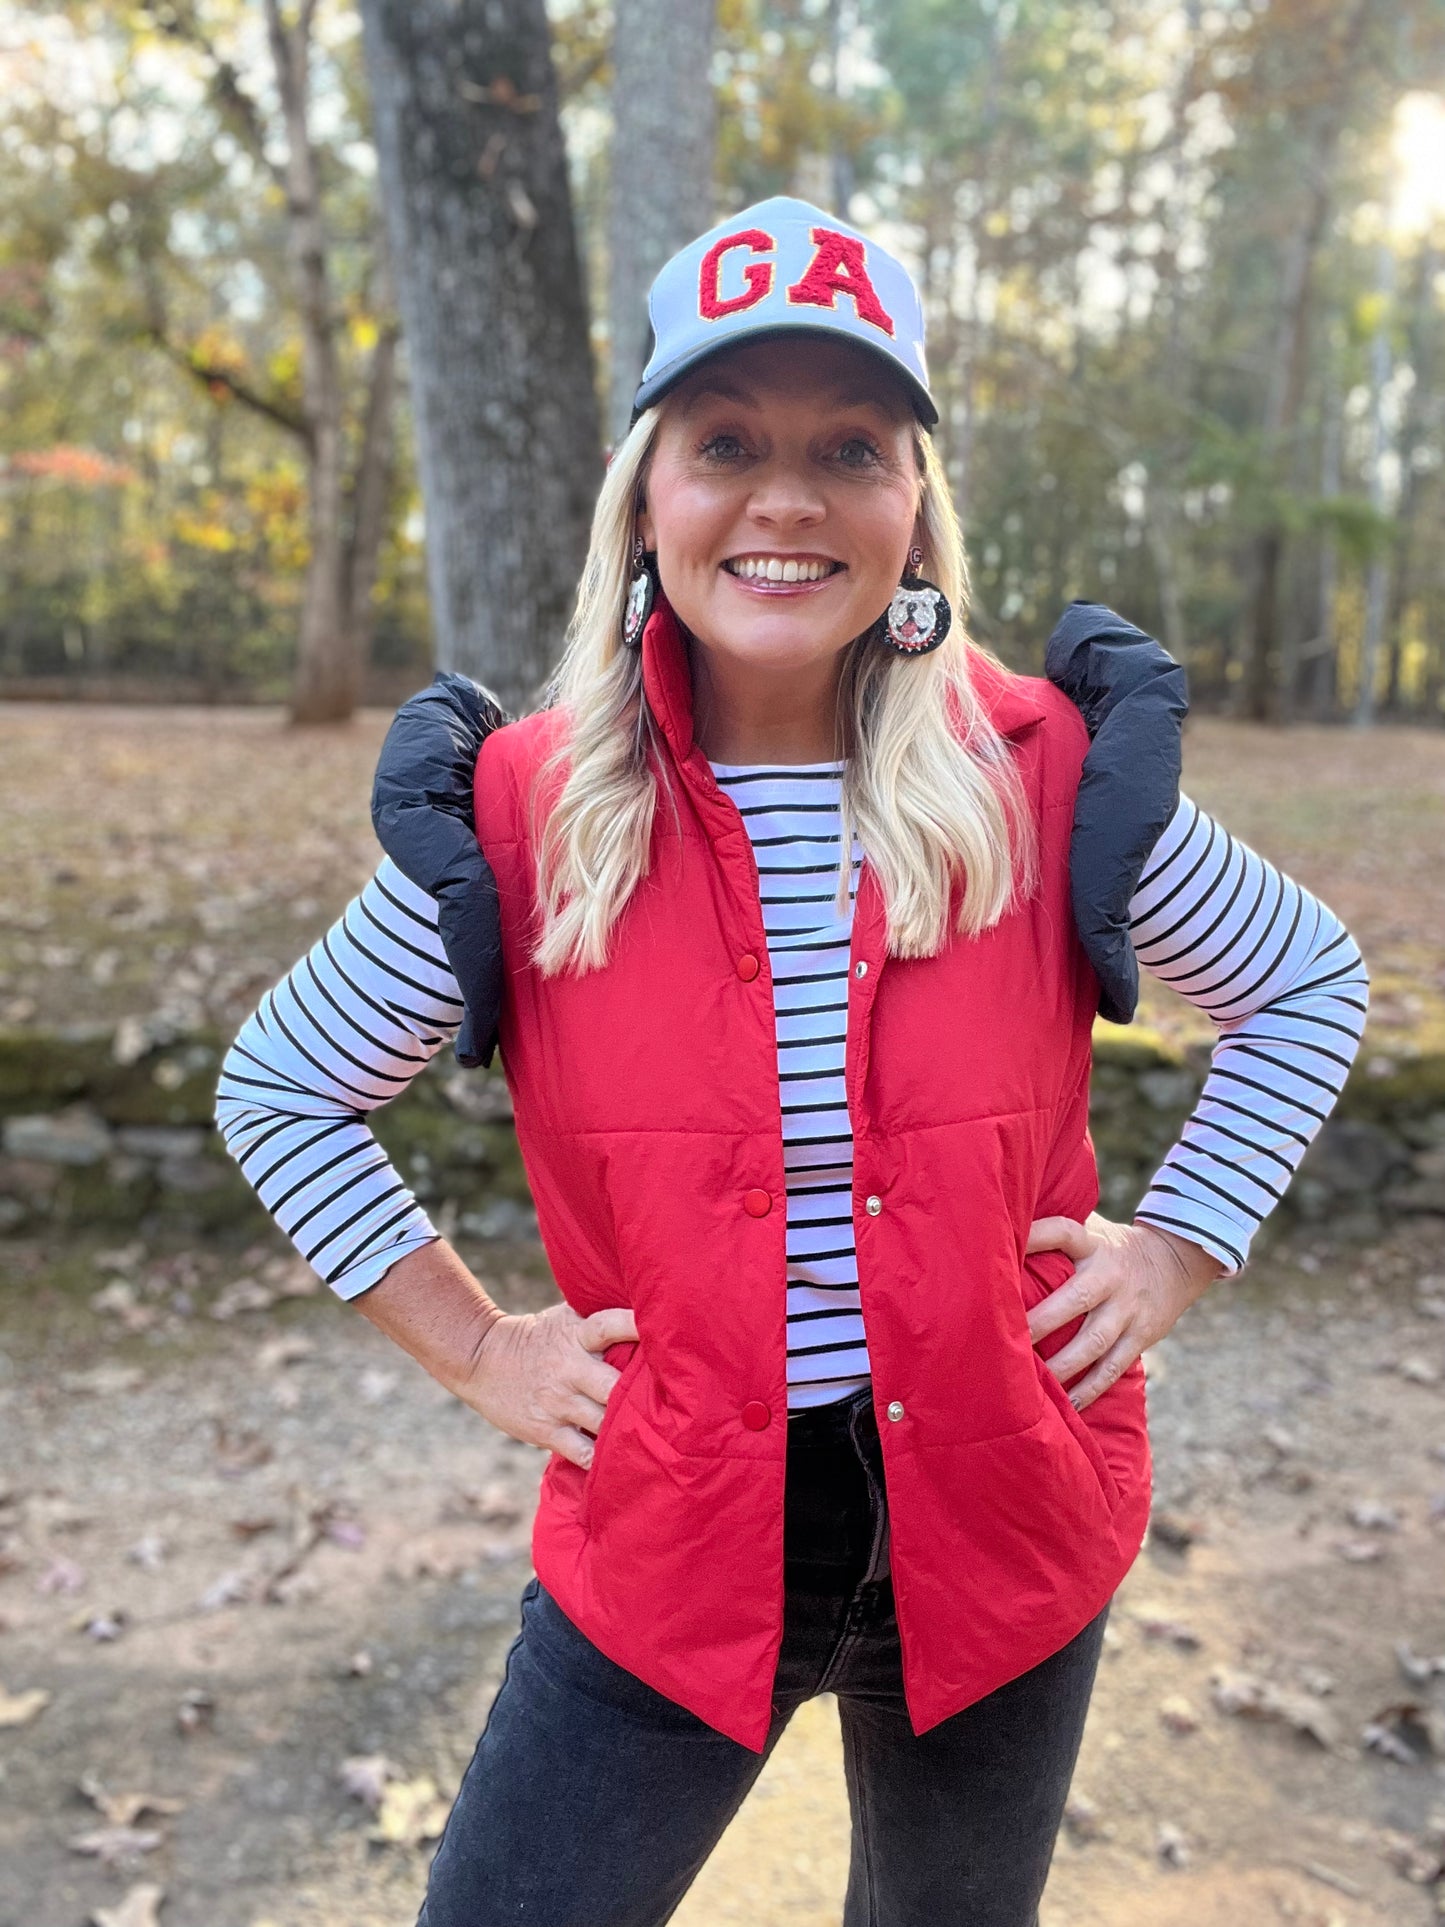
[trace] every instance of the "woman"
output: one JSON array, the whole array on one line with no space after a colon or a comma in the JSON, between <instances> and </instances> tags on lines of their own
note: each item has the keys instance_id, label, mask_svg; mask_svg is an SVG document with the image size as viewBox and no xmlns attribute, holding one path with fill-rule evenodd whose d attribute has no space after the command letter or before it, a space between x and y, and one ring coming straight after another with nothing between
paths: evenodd
<instances>
[{"instance_id":1,"label":"woman","mask_svg":"<svg viewBox=\"0 0 1445 1927\"><path fill-rule=\"evenodd\" d=\"M1203 1097L1129 1226L1102 1219L1087 1114L1091 1027L1101 988L1071 918L1069 844L1090 737L1077 709L1045 680L1010 675L963 635L963 552L935 450L917 290L886 250L813 207L780 198L702 237L665 267L651 293L656 349L600 498L571 638L545 708L487 734L476 762L476 821L496 889L504 986L497 1032L542 1233L565 1303L536 1316L506 1315L419 1211L363 1122L457 1030L464 1004L429 896L391 862L245 1027L224 1064L217 1119L261 1197L332 1286L494 1425L548 1450L520 1635L432 1866L422 1924L640 1927L669 1918L799 1703L824 1689L838 1695L854 1829L845 1922L1022 1927L1036 1919L1113 1594L1141 1545L1150 1495L1142 1357L1216 1275L1233 1273L1339 1090L1364 1024L1365 969L1333 914L1181 797L1129 899L1130 932L1144 965L1210 1012L1221 1030ZM442 757L414 800L455 811Z\"/></svg>"}]
</instances>

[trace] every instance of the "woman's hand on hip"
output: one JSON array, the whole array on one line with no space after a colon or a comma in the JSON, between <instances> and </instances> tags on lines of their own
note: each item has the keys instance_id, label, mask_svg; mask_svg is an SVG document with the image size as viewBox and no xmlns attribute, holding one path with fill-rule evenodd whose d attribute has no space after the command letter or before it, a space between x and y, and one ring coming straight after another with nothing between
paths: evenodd
<instances>
[{"instance_id":1,"label":"woman's hand on hip","mask_svg":"<svg viewBox=\"0 0 1445 1927\"><path fill-rule=\"evenodd\" d=\"M1163 1337L1225 1267L1212 1254L1186 1239L1146 1223L1118 1224L1092 1212L1084 1223L1063 1217L1047 1217L1032 1222L1026 1252L1061 1249L1076 1261L1074 1274L1027 1313L1031 1340L1035 1344L1082 1314L1084 1320L1077 1333L1045 1363L1065 1385L1086 1370L1088 1375L1070 1389L1070 1401L1080 1410L1112 1386L1145 1350Z\"/></svg>"},{"instance_id":2,"label":"woman's hand on hip","mask_svg":"<svg viewBox=\"0 0 1445 1927\"><path fill-rule=\"evenodd\" d=\"M638 1340L633 1311L624 1307L607 1308L584 1318L566 1303L532 1314L502 1315L487 1330L459 1395L492 1424L516 1439L556 1452L578 1466L589 1466L606 1403L621 1373L598 1354L613 1344Z\"/></svg>"}]
</instances>

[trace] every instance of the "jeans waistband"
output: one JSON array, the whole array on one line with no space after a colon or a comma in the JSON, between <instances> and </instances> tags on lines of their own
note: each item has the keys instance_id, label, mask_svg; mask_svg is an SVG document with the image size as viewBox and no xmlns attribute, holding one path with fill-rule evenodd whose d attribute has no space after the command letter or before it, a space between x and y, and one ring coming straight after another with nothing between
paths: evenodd
<instances>
[{"instance_id":1,"label":"jeans waistband","mask_svg":"<svg viewBox=\"0 0 1445 1927\"><path fill-rule=\"evenodd\" d=\"M879 1580L889 1573L889 1535L882 1451L870 1387L866 1386L841 1399L795 1413L788 1418L788 1482L795 1499L789 1508L795 1521L835 1518L850 1538L861 1531L865 1548L864 1579ZM844 1529L841 1523L845 1516L855 1523Z\"/></svg>"},{"instance_id":2,"label":"jeans waistband","mask_svg":"<svg viewBox=\"0 0 1445 1927\"><path fill-rule=\"evenodd\" d=\"M790 1448L795 1442L802 1445L850 1442L856 1435L856 1429L859 1425L876 1433L876 1421L873 1411L871 1386L864 1386L840 1399L790 1412L787 1421L787 1434Z\"/></svg>"}]
</instances>

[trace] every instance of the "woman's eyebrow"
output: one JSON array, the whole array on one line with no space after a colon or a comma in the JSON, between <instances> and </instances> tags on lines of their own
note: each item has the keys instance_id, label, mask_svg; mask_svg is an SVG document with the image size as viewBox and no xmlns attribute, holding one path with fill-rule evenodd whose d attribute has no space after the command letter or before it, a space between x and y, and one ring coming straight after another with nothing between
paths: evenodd
<instances>
[{"instance_id":1,"label":"woman's eyebrow","mask_svg":"<svg viewBox=\"0 0 1445 1927\"><path fill-rule=\"evenodd\" d=\"M683 402L683 412L690 413L702 402L709 399L717 399L742 404L748 404L754 399L745 392L718 378L698 386Z\"/></svg>"}]
</instances>

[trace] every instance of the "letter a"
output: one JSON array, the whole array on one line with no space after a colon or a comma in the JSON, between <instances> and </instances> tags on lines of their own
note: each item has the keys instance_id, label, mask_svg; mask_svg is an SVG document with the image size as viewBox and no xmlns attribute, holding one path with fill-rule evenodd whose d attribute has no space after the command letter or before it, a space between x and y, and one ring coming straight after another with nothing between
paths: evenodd
<instances>
[{"instance_id":1,"label":"letter a","mask_svg":"<svg viewBox=\"0 0 1445 1927\"><path fill-rule=\"evenodd\" d=\"M892 336L895 332L894 322L881 303L866 269L864 243L855 237L816 226L810 231L816 252L808 268L799 281L787 289L787 299L792 304L834 308L839 294L852 298L859 320L865 320Z\"/></svg>"}]
</instances>

